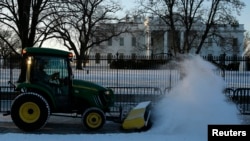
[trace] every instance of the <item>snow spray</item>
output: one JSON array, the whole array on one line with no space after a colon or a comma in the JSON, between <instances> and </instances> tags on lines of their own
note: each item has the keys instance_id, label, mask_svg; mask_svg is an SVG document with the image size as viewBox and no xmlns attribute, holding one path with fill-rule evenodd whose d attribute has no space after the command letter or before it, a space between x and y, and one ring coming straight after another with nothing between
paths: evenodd
<instances>
[{"instance_id":1,"label":"snow spray","mask_svg":"<svg viewBox=\"0 0 250 141\"><path fill-rule=\"evenodd\" d=\"M239 114L236 107L233 103L229 102L223 91L225 87L225 83L222 77L215 74L216 67L204 60L198 56L190 56L186 57L183 57L181 62L176 64L180 65L181 72L184 77L180 81L174 88L158 102L153 108L153 126L150 132L157 133L161 133L171 135L185 134L194 136L199 134L206 137L207 133L207 126L210 124L239 124L240 122L238 115Z\"/></svg>"}]
</instances>

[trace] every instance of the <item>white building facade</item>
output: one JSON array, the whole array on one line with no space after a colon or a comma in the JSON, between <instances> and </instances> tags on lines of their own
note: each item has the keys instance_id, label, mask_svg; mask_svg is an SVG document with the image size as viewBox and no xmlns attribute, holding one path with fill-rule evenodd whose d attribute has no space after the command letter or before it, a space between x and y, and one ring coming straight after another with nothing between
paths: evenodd
<instances>
[{"instance_id":1,"label":"white building facade","mask_svg":"<svg viewBox=\"0 0 250 141\"><path fill-rule=\"evenodd\" d=\"M95 46L89 50L89 55L113 55L117 54L122 55L126 55L149 56L163 54L169 54L172 42L171 41L171 33L168 26L167 27L164 23L157 19L151 19L135 18L132 20L126 21L126 25L130 28L130 32L121 34L120 36L112 38L108 41ZM215 30L219 35L208 37L205 42L199 54L202 56L212 55L213 56L219 56L223 54L230 56L235 56L233 55L241 56L244 51L244 32L245 32L243 24L234 24L232 25L218 25L210 31ZM185 30L179 26L178 36L179 34L180 46L184 45L183 44ZM206 27L201 23L196 23L193 28L197 32L201 32ZM198 45L194 43L192 48L188 53L194 54Z\"/></svg>"}]
</instances>

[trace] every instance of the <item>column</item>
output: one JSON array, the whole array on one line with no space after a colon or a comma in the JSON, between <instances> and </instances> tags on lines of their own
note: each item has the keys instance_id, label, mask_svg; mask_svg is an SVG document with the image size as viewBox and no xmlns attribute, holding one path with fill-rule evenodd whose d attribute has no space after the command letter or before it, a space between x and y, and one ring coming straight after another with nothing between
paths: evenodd
<instances>
[{"instance_id":1,"label":"column","mask_svg":"<svg viewBox=\"0 0 250 141\"><path fill-rule=\"evenodd\" d=\"M168 46L168 31L165 31L164 36L164 44L163 49L164 47L164 53L168 53L168 49L169 51Z\"/></svg>"}]
</instances>

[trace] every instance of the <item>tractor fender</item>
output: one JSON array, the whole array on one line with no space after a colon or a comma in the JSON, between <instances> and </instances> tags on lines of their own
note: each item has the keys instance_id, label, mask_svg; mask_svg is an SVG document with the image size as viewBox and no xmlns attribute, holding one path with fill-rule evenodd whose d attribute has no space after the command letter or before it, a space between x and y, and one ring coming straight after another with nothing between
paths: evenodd
<instances>
[{"instance_id":1,"label":"tractor fender","mask_svg":"<svg viewBox=\"0 0 250 141\"><path fill-rule=\"evenodd\" d=\"M29 91L33 92L38 93L44 97L48 102L51 107L51 109L54 109L56 107L55 100L52 95L52 92L48 89L45 88L38 85L33 84L29 83L23 83L19 84L16 88L16 90L20 91L21 93Z\"/></svg>"}]
</instances>

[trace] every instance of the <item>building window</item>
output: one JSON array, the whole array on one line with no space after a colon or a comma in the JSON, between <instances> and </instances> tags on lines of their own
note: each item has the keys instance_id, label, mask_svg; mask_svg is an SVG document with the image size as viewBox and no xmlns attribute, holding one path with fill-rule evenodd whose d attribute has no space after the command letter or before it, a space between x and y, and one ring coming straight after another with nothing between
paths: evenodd
<instances>
[{"instance_id":1,"label":"building window","mask_svg":"<svg viewBox=\"0 0 250 141\"><path fill-rule=\"evenodd\" d=\"M221 38L219 42L221 47L224 47L226 43L225 39L223 38Z\"/></svg>"},{"instance_id":2,"label":"building window","mask_svg":"<svg viewBox=\"0 0 250 141\"><path fill-rule=\"evenodd\" d=\"M96 45L99 46L100 44L100 38L98 37L96 37Z\"/></svg>"},{"instance_id":3,"label":"building window","mask_svg":"<svg viewBox=\"0 0 250 141\"><path fill-rule=\"evenodd\" d=\"M151 46L154 46L154 38L151 38Z\"/></svg>"},{"instance_id":4,"label":"building window","mask_svg":"<svg viewBox=\"0 0 250 141\"><path fill-rule=\"evenodd\" d=\"M233 38L232 40L232 44L233 52L239 52L238 42L238 38Z\"/></svg>"},{"instance_id":5,"label":"building window","mask_svg":"<svg viewBox=\"0 0 250 141\"><path fill-rule=\"evenodd\" d=\"M232 41L232 45L233 47L237 47L238 45L238 39L237 38L233 38Z\"/></svg>"},{"instance_id":6,"label":"building window","mask_svg":"<svg viewBox=\"0 0 250 141\"><path fill-rule=\"evenodd\" d=\"M132 37L132 46L134 46L135 48L136 44L136 37Z\"/></svg>"},{"instance_id":7,"label":"building window","mask_svg":"<svg viewBox=\"0 0 250 141\"><path fill-rule=\"evenodd\" d=\"M122 36L120 39L120 46L124 46L124 38Z\"/></svg>"},{"instance_id":8,"label":"building window","mask_svg":"<svg viewBox=\"0 0 250 141\"><path fill-rule=\"evenodd\" d=\"M101 63L100 62L100 53L96 53L95 58L96 65L97 64Z\"/></svg>"},{"instance_id":9,"label":"building window","mask_svg":"<svg viewBox=\"0 0 250 141\"><path fill-rule=\"evenodd\" d=\"M108 46L112 46L112 38L108 40Z\"/></svg>"},{"instance_id":10,"label":"building window","mask_svg":"<svg viewBox=\"0 0 250 141\"><path fill-rule=\"evenodd\" d=\"M112 53L108 53L107 55L108 63L109 65L112 61Z\"/></svg>"},{"instance_id":11,"label":"building window","mask_svg":"<svg viewBox=\"0 0 250 141\"><path fill-rule=\"evenodd\" d=\"M208 38L208 46L211 47L212 45L212 38Z\"/></svg>"},{"instance_id":12,"label":"building window","mask_svg":"<svg viewBox=\"0 0 250 141\"><path fill-rule=\"evenodd\" d=\"M168 40L167 38L168 43L167 44L170 49L174 49L176 47L180 46L180 32L178 31L168 31Z\"/></svg>"}]
</instances>

